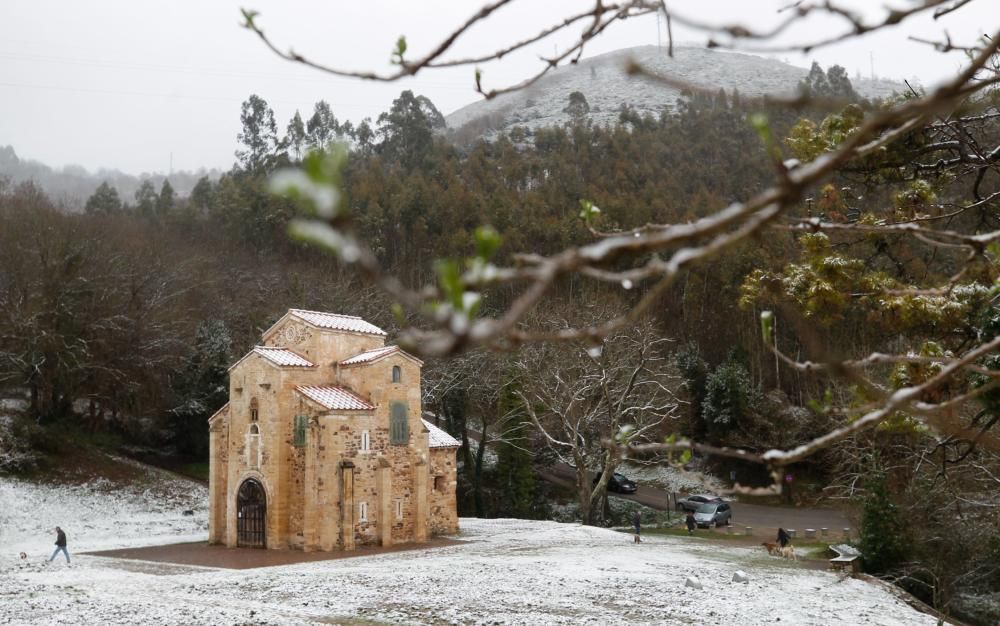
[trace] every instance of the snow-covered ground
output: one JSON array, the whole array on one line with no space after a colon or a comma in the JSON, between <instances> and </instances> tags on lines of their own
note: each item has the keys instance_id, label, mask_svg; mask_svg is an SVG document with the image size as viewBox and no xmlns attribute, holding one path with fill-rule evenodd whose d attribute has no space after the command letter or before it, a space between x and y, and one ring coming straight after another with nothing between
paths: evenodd
<instances>
[{"instance_id":1,"label":"snow-covered ground","mask_svg":"<svg viewBox=\"0 0 1000 626\"><path fill-rule=\"evenodd\" d=\"M699 472L692 472L681 471L669 465L655 464L642 464L625 462L618 467L618 471L642 485L655 487L669 493L677 493L681 494L706 492L713 493L721 490L722 484L718 479L710 475Z\"/></svg>"},{"instance_id":2,"label":"snow-covered ground","mask_svg":"<svg viewBox=\"0 0 1000 626\"><path fill-rule=\"evenodd\" d=\"M636 546L630 535L592 527L539 521L462 519L461 545L252 570L224 570L123 560L75 554L69 568L62 559L45 566L53 538L48 530L57 523L68 531L71 551L205 539L206 508L197 505L194 517L181 515L193 498L204 502L204 488L152 471L142 487L113 489L99 483L75 487L48 487L0 478L4 530L0 560L0 623L19 624L564 624L777 624L831 624L930 625L937 621L910 608L877 586L829 573L803 569L750 548L736 548L681 538L650 538ZM749 584L731 583L734 570L747 572ZM685 588L686 577L699 576L704 589ZM16 557L22 549L30 555L25 561Z\"/></svg>"}]
</instances>

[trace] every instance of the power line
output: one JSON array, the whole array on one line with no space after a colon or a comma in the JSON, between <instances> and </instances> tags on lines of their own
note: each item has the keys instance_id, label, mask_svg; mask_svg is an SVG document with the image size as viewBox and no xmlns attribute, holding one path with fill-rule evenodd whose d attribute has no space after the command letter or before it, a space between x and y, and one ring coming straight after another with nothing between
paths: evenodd
<instances>
[{"instance_id":1,"label":"power line","mask_svg":"<svg viewBox=\"0 0 1000 626\"><path fill-rule=\"evenodd\" d=\"M125 63L103 60L4 52L0 52L0 59L68 65L84 66L133 71L151 71L217 77L248 78L264 78L314 83L328 83L332 82L357 84L357 80L344 77L322 76L313 71L314 77L296 76L293 72L283 73L274 73L200 67L186 67L157 64ZM459 81L440 82L420 80L421 85L451 89L471 91L471 82ZM294 67L299 72L306 71L301 67Z\"/></svg>"}]
</instances>

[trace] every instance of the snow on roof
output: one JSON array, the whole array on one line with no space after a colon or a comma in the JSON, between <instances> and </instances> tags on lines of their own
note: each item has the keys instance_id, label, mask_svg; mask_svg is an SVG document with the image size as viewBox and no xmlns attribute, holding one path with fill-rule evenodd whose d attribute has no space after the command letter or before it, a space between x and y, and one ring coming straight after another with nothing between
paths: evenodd
<instances>
[{"instance_id":1,"label":"snow on roof","mask_svg":"<svg viewBox=\"0 0 1000 626\"><path fill-rule=\"evenodd\" d=\"M368 411L373 410L374 406L348 390L333 386L299 386L295 389L308 398L330 410L353 410Z\"/></svg>"},{"instance_id":2,"label":"snow on roof","mask_svg":"<svg viewBox=\"0 0 1000 626\"><path fill-rule=\"evenodd\" d=\"M255 346L252 351L280 366L297 367L316 367L316 365L304 357L288 349L279 347Z\"/></svg>"},{"instance_id":3,"label":"snow on roof","mask_svg":"<svg viewBox=\"0 0 1000 626\"><path fill-rule=\"evenodd\" d=\"M228 368L230 372L249 357L256 354L264 358L271 363L280 367L317 367L314 363L292 351L281 347L255 346L251 351Z\"/></svg>"},{"instance_id":4,"label":"snow on roof","mask_svg":"<svg viewBox=\"0 0 1000 626\"><path fill-rule=\"evenodd\" d=\"M323 328L371 334L385 336L386 332L359 317L323 312L312 311L297 309L290 309L288 313L318 327Z\"/></svg>"},{"instance_id":5,"label":"snow on roof","mask_svg":"<svg viewBox=\"0 0 1000 626\"><path fill-rule=\"evenodd\" d=\"M397 346L393 345L367 351L345 360L339 364L343 366L350 366L371 363L388 356L392 354L399 354L412 360L423 366L423 362L402 350Z\"/></svg>"},{"instance_id":6,"label":"snow on roof","mask_svg":"<svg viewBox=\"0 0 1000 626\"><path fill-rule=\"evenodd\" d=\"M449 434L426 420L422 419L423 424L429 430L429 448L441 448L460 447L461 443Z\"/></svg>"}]
</instances>

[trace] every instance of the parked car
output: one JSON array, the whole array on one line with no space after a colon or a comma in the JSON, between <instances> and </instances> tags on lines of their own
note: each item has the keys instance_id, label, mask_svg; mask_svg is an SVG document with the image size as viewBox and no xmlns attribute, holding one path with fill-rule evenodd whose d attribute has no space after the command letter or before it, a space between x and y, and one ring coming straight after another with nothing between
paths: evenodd
<instances>
[{"instance_id":1,"label":"parked car","mask_svg":"<svg viewBox=\"0 0 1000 626\"><path fill-rule=\"evenodd\" d=\"M700 506L707 503L716 502L722 502L722 497L711 494L694 494L682 499L677 500L676 505L676 510L687 511L697 511Z\"/></svg>"},{"instance_id":2,"label":"parked car","mask_svg":"<svg viewBox=\"0 0 1000 626\"><path fill-rule=\"evenodd\" d=\"M635 493L637 489L637 484L623 475L616 472L611 477L608 482L608 490L612 492L623 493ZM601 477L600 471L595 477L593 483L595 485L597 484Z\"/></svg>"},{"instance_id":3,"label":"parked car","mask_svg":"<svg viewBox=\"0 0 1000 626\"><path fill-rule=\"evenodd\" d=\"M713 524L717 527L730 524L732 520L732 513L730 504L725 502L709 502L701 505L694 513L695 523L700 527L709 527Z\"/></svg>"}]
</instances>

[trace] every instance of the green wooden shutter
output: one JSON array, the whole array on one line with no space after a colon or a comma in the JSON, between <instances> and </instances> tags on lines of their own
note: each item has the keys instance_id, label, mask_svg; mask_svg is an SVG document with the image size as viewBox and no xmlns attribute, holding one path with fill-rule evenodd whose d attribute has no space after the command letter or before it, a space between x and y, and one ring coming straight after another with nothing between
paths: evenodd
<instances>
[{"instance_id":1,"label":"green wooden shutter","mask_svg":"<svg viewBox=\"0 0 1000 626\"><path fill-rule=\"evenodd\" d=\"M294 445L300 447L305 445L306 441L306 433L308 421L308 415L297 415L295 418L295 422Z\"/></svg>"},{"instance_id":2,"label":"green wooden shutter","mask_svg":"<svg viewBox=\"0 0 1000 626\"><path fill-rule=\"evenodd\" d=\"M409 439L407 409L407 404L399 402L395 402L391 404L390 427L390 443L398 445L407 444Z\"/></svg>"}]
</instances>

